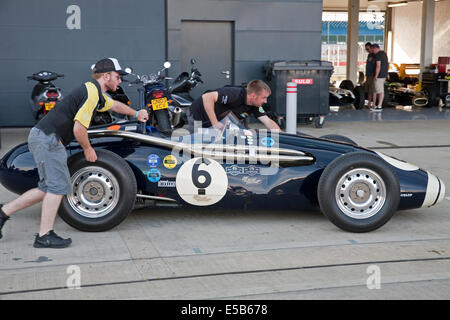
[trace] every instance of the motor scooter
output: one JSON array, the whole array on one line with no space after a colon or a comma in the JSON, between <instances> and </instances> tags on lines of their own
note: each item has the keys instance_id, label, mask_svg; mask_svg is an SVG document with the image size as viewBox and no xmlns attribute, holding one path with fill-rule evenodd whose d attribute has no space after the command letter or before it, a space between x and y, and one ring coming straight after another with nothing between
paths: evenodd
<instances>
[{"instance_id":1,"label":"motor scooter","mask_svg":"<svg viewBox=\"0 0 450 320\"><path fill-rule=\"evenodd\" d=\"M63 74L59 74L51 71L41 71L30 75L32 76L27 76L27 79L37 81L37 83L34 87L30 99L30 104L32 112L34 118L36 123L41 119L54 107L56 102L62 100L63 96L60 88L55 86L52 81L64 76Z\"/></svg>"}]
</instances>

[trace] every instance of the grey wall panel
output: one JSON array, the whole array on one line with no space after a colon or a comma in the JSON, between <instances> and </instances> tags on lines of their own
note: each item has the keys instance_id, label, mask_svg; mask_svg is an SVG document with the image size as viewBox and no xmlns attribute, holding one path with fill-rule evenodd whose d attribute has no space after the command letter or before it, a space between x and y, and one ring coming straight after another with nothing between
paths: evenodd
<instances>
[{"instance_id":1,"label":"grey wall panel","mask_svg":"<svg viewBox=\"0 0 450 320\"><path fill-rule=\"evenodd\" d=\"M147 73L156 71L161 67L166 55L165 30L165 0L98 0L94 1L82 0L42 0L38 1L20 0L2 0L0 4L0 63L3 73L0 79L0 126L29 126L33 124L28 100L35 82L25 80L26 76L38 71L47 69L66 74L65 78L56 80L55 84L63 89L66 94L82 83L90 79L91 71L89 66L104 57L117 57L123 67L130 66L138 73ZM72 3L80 7L81 29L68 30L66 22L73 12L68 14L66 10ZM130 95L133 103L137 105L136 88L124 88Z\"/></svg>"},{"instance_id":2,"label":"grey wall panel","mask_svg":"<svg viewBox=\"0 0 450 320\"><path fill-rule=\"evenodd\" d=\"M265 80L265 76L262 65L267 61L235 61L235 76L237 80L236 84L240 85L243 81L247 83L252 80L257 79Z\"/></svg>"},{"instance_id":3,"label":"grey wall panel","mask_svg":"<svg viewBox=\"0 0 450 320\"><path fill-rule=\"evenodd\" d=\"M236 60L252 61L269 59L270 60L308 60L320 58L320 47L308 45L321 37L321 32L283 32L279 31L273 32L250 32L242 31L235 34L236 43L249 44L245 46L245 50L236 50Z\"/></svg>"},{"instance_id":4,"label":"grey wall panel","mask_svg":"<svg viewBox=\"0 0 450 320\"><path fill-rule=\"evenodd\" d=\"M181 52L181 21L185 20L204 21L233 21L235 26L234 45L234 83L238 84L261 76L262 65L269 60L298 60L302 59L311 60L321 58L321 24L322 0L293 0L277 1L255 0L168 0L168 54L170 60L180 60ZM184 70L177 70L174 68L170 71L173 76Z\"/></svg>"}]
</instances>

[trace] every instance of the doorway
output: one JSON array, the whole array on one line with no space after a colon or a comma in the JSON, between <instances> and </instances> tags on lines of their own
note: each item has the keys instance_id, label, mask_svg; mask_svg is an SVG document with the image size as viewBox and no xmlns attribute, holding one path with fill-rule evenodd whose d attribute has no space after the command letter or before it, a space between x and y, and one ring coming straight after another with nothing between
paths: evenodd
<instances>
[{"instance_id":1,"label":"doorway","mask_svg":"<svg viewBox=\"0 0 450 320\"><path fill-rule=\"evenodd\" d=\"M196 98L202 94L205 90L213 90L233 83L234 76L233 67L234 39L234 22L228 21L181 21L181 70L186 71L190 71L191 67L190 61L193 57L196 61L195 67L202 75L203 84L201 83L195 88L191 92L192 97Z\"/></svg>"}]
</instances>

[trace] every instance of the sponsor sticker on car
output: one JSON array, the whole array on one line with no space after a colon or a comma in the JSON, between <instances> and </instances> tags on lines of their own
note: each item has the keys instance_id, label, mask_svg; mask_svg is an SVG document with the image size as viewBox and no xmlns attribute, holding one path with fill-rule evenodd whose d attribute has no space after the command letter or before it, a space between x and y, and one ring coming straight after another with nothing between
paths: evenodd
<instances>
[{"instance_id":1,"label":"sponsor sticker on car","mask_svg":"<svg viewBox=\"0 0 450 320\"><path fill-rule=\"evenodd\" d=\"M171 169L175 168L178 162L176 157L172 155L166 155L168 156L164 157L163 162L164 167L168 168L166 169Z\"/></svg>"},{"instance_id":2,"label":"sponsor sticker on car","mask_svg":"<svg viewBox=\"0 0 450 320\"><path fill-rule=\"evenodd\" d=\"M151 168L155 168L159 166L160 160L159 156L155 154L152 154L147 157L147 165Z\"/></svg>"},{"instance_id":3,"label":"sponsor sticker on car","mask_svg":"<svg viewBox=\"0 0 450 320\"><path fill-rule=\"evenodd\" d=\"M154 168L152 169L150 169L147 174L147 178L148 178L150 182L155 183L159 181L161 177L161 174L159 170Z\"/></svg>"}]
</instances>

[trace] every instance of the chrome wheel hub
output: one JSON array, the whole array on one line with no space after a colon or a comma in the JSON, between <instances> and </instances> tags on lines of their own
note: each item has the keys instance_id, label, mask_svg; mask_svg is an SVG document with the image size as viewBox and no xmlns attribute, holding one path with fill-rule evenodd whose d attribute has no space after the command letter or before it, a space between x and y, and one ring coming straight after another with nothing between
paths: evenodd
<instances>
[{"instance_id":1,"label":"chrome wheel hub","mask_svg":"<svg viewBox=\"0 0 450 320\"><path fill-rule=\"evenodd\" d=\"M371 217L378 213L383 206L386 200L386 187L382 178L375 172L371 170L363 168L359 168L347 172L340 178L335 191L335 197L337 204L342 212L349 217L357 219L366 219Z\"/></svg>"},{"instance_id":2,"label":"chrome wheel hub","mask_svg":"<svg viewBox=\"0 0 450 320\"><path fill-rule=\"evenodd\" d=\"M67 196L69 204L78 214L88 218L99 218L104 216L111 212L116 206L119 200L120 189L117 180L111 172L103 168L93 166L83 168L76 172L71 178L73 191L72 194Z\"/></svg>"}]
</instances>

